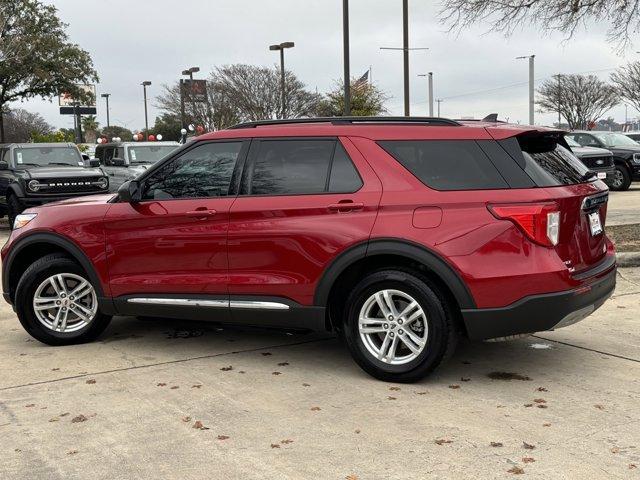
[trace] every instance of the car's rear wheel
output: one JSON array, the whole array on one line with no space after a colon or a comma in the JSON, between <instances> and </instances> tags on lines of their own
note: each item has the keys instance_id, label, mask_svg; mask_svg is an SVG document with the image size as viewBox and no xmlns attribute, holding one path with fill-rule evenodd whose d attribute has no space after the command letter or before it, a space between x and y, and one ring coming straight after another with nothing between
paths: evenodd
<instances>
[{"instance_id":1,"label":"car's rear wheel","mask_svg":"<svg viewBox=\"0 0 640 480\"><path fill-rule=\"evenodd\" d=\"M96 290L84 271L76 262L61 254L50 254L36 261L25 272L17 285L15 304L19 320L28 333L39 341L51 345L67 345L88 342L100 335L110 322L111 317L103 314L99 310Z\"/></svg>"},{"instance_id":2,"label":"car's rear wheel","mask_svg":"<svg viewBox=\"0 0 640 480\"><path fill-rule=\"evenodd\" d=\"M610 186L612 190L619 191L623 191L628 190L631 184L632 179L630 173L626 167L622 165L615 165L615 171L614 171Z\"/></svg>"},{"instance_id":3,"label":"car's rear wheel","mask_svg":"<svg viewBox=\"0 0 640 480\"><path fill-rule=\"evenodd\" d=\"M424 377L449 357L455 347L457 335L452 311L444 298L426 278L414 272L398 270L385 270L370 274L355 287L346 304L344 336L353 357L363 370L381 380L399 382L414 382Z\"/></svg>"}]
</instances>

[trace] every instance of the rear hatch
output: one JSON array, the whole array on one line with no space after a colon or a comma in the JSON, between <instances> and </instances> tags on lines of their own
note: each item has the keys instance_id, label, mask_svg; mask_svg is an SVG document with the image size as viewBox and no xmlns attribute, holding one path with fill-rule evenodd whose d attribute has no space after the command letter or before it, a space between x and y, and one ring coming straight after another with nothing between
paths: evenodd
<instances>
[{"instance_id":1,"label":"rear hatch","mask_svg":"<svg viewBox=\"0 0 640 480\"><path fill-rule=\"evenodd\" d=\"M593 267L603 260L606 253L606 240L604 232L608 197L608 188L601 180L572 154L560 132L531 132L516 137L522 157L516 159L521 165L537 186L545 188L549 196L549 200L557 204L560 215L560 224L558 241L555 249L572 273L580 273Z\"/></svg>"}]
</instances>

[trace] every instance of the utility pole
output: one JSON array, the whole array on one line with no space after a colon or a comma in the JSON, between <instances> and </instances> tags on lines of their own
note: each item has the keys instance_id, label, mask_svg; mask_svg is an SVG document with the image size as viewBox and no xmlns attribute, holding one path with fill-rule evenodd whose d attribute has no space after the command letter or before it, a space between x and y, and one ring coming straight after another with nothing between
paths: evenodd
<instances>
[{"instance_id":1,"label":"utility pole","mask_svg":"<svg viewBox=\"0 0 640 480\"><path fill-rule=\"evenodd\" d=\"M441 104L443 101L443 99L437 99L436 101L438 105L437 108L437 117L440 117L441 115Z\"/></svg>"},{"instance_id":2,"label":"utility pole","mask_svg":"<svg viewBox=\"0 0 640 480\"><path fill-rule=\"evenodd\" d=\"M533 53L532 55L515 57L518 59L524 59L528 58L529 62L529 124L534 126L534 111L535 107L534 86L534 66L535 56Z\"/></svg>"},{"instance_id":3,"label":"utility pole","mask_svg":"<svg viewBox=\"0 0 640 480\"><path fill-rule=\"evenodd\" d=\"M111 126L110 125L109 112L109 100L110 94L108 93L103 93L105 94L101 94L101 97L105 98L106 102L106 119L107 127Z\"/></svg>"},{"instance_id":4,"label":"utility pole","mask_svg":"<svg viewBox=\"0 0 640 480\"><path fill-rule=\"evenodd\" d=\"M403 51L404 85L404 116L410 116L410 99L409 60L409 44L408 21L408 0L403 0Z\"/></svg>"},{"instance_id":5,"label":"utility pole","mask_svg":"<svg viewBox=\"0 0 640 480\"><path fill-rule=\"evenodd\" d=\"M344 74L343 72L344 80L344 116L350 116L351 113L350 71L350 55L349 22L349 0L343 0L343 52Z\"/></svg>"},{"instance_id":6,"label":"utility pole","mask_svg":"<svg viewBox=\"0 0 640 480\"><path fill-rule=\"evenodd\" d=\"M284 50L288 48L293 48L296 44L293 42L285 42L278 44L269 46L269 49L273 51L280 51L281 81L281 99L282 119L285 119L287 116L286 99L285 70L284 59Z\"/></svg>"},{"instance_id":7,"label":"utility pole","mask_svg":"<svg viewBox=\"0 0 640 480\"><path fill-rule=\"evenodd\" d=\"M430 117L433 117L434 110L433 99L433 72L428 72L428 74L420 74L417 76L422 77L428 77L428 113Z\"/></svg>"},{"instance_id":8,"label":"utility pole","mask_svg":"<svg viewBox=\"0 0 640 480\"><path fill-rule=\"evenodd\" d=\"M182 128L186 128L185 100L184 95L186 87L186 80L180 79L180 84L181 118ZM191 67L188 69L186 69L181 72L183 76L189 76L190 82L189 87L193 89L193 74L200 71L200 67ZM192 107L195 112L195 101L192 101Z\"/></svg>"},{"instance_id":9,"label":"utility pole","mask_svg":"<svg viewBox=\"0 0 640 480\"><path fill-rule=\"evenodd\" d=\"M147 99L147 94L146 87L151 85L153 83L150 81L143 81L141 85L143 86L144 100L145 122L145 140L149 141L148 140L149 135L148 130L148 120Z\"/></svg>"}]
</instances>

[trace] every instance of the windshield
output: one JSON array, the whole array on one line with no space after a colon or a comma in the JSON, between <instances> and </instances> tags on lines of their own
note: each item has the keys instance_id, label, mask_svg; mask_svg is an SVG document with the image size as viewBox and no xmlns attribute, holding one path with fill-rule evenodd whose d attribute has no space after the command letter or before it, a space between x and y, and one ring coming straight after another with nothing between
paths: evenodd
<instances>
[{"instance_id":1,"label":"windshield","mask_svg":"<svg viewBox=\"0 0 640 480\"><path fill-rule=\"evenodd\" d=\"M565 139L567 143L570 147L580 147L580 144L573 139L572 137L566 136Z\"/></svg>"},{"instance_id":2,"label":"windshield","mask_svg":"<svg viewBox=\"0 0 640 480\"><path fill-rule=\"evenodd\" d=\"M82 166L83 164L80 154L77 148L65 146L66 147L39 147L17 148L15 150L14 157L16 168L36 167L53 165L68 166Z\"/></svg>"},{"instance_id":3,"label":"windshield","mask_svg":"<svg viewBox=\"0 0 640 480\"><path fill-rule=\"evenodd\" d=\"M136 146L128 147L128 151L130 162L131 164L150 163L154 163L161 159L175 150L180 146L178 145L148 145L144 146Z\"/></svg>"},{"instance_id":4,"label":"windshield","mask_svg":"<svg viewBox=\"0 0 640 480\"><path fill-rule=\"evenodd\" d=\"M603 133L593 132L591 133L608 147L615 147L634 146L638 146L637 142L636 142L625 135L620 133Z\"/></svg>"}]
</instances>

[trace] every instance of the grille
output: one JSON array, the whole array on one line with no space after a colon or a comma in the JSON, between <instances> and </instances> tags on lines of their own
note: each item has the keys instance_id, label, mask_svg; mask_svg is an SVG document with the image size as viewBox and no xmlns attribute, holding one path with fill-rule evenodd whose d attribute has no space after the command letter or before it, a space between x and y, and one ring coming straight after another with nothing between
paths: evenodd
<instances>
[{"instance_id":1,"label":"grille","mask_svg":"<svg viewBox=\"0 0 640 480\"><path fill-rule=\"evenodd\" d=\"M40 189L37 191L31 193L44 195L49 194L81 193L105 191L107 189L101 189L95 184L99 179L104 177L88 177L84 178L65 178L43 179L39 179Z\"/></svg>"},{"instance_id":2,"label":"grille","mask_svg":"<svg viewBox=\"0 0 640 480\"><path fill-rule=\"evenodd\" d=\"M584 157L580 159L587 167L592 168L599 168L610 167L614 166L613 156L599 156L597 157Z\"/></svg>"}]
</instances>

